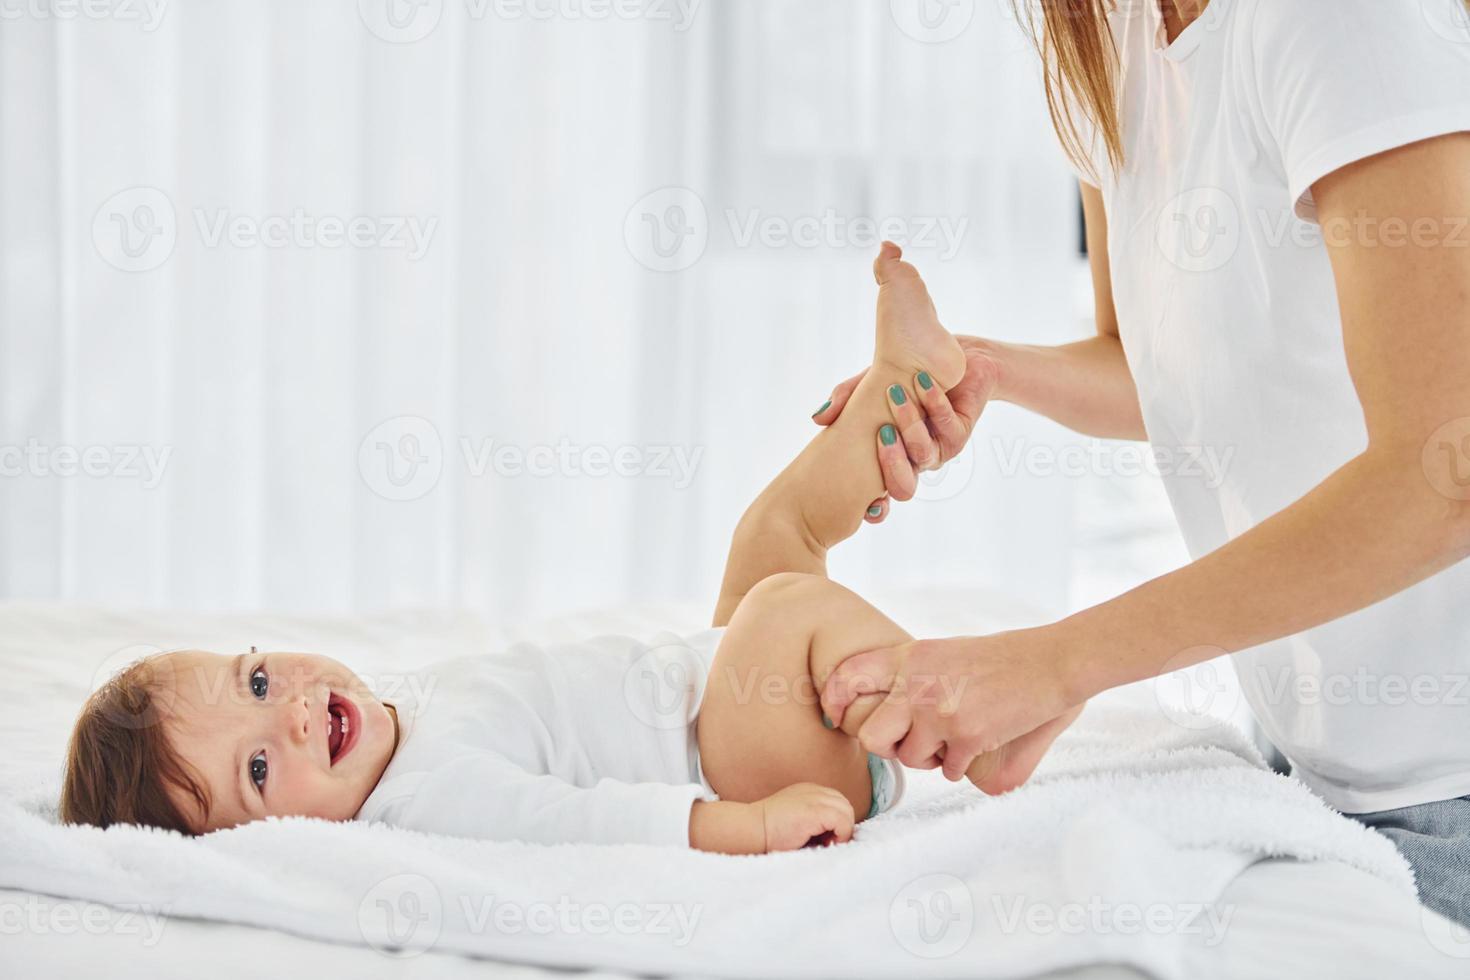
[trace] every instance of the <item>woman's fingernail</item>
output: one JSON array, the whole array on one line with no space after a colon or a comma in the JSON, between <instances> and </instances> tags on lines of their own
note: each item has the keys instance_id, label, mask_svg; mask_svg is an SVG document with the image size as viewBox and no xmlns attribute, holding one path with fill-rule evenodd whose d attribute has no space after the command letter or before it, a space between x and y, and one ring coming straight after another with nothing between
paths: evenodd
<instances>
[{"instance_id":1,"label":"woman's fingernail","mask_svg":"<svg viewBox=\"0 0 1470 980\"><path fill-rule=\"evenodd\" d=\"M831 730L835 727L830 718L824 713L822 716L822 723L826 729Z\"/></svg>"},{"instance_id":2,"label":"woman's fingernail","mask_svg":"<svg viewBox=\"0 0 1470 980\"><path fill-rule=\"evenodd\" d=\"M822 404L819 409L812 413L812 417L819 415L826 411L831 405L830 399Z\"/></svg>"},{"instance_id":3,"label":"woman's fingernail","mask_svg":"<svg viewBox=\"0 0 1470 980\"><path fill-rule=\"evenodd\" d=\"M869 517L877 517L881 515L882 511L881 505L873 505L868 508L867 513Z\"/></svg>"},{"instance_id":4,"label":"woman's fingernail","mask_svg":"<svg viewBox=\"0 0 1470 980\"><path fill-rule=\"evenodd\" d=\"M925 390L930 390L933 385L932 379L927 372L922 371L918 373L917 378L919 385Z\"/></svg>"},{"instance_id":5,"label":"woman's fingernail","mask_svg":"<svg viewBox=\"0 0 1470 980\"><path fill-rule=\"evenodd\" d=\"M906 395L901 385L895 384L890 387L888 391L891 399L895 405L900 406L906 404Z\"/></svg>"},{"instance_id":6,"label":"woman's fingernail","mask_svg":"<svg viewBox=\"0 0 1470 980\"><path fill-rule=\"evenodd\" d=\"M892 446L896 441L896 431L891 424L885 424L880 429L880 440L884 446Z\"/></svg>"}]
</instances>

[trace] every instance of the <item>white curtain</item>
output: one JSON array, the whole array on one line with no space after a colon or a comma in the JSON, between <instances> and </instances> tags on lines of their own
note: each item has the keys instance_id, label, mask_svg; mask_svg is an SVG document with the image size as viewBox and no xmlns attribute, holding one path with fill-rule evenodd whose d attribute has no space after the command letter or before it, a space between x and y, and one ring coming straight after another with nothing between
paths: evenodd
<instances>
[{"instance_id":1,"label":"white curtain","mask_svg":"<svg viewBox=\"0 0 1470 980\"><path fill-rule=\"evenodd\" d=\"M272 0L120 0L92 5L14 5L0 27L0 597L86 599L126 605L351 612L391 605L467 605L495 614L535 615L633 600L712 598L730 532L744 505L810 435L809 413L871 354L871 222L908 241L952 329L1045 343L1082 335L1075 192L1049 131L1032 50L1009 16L1009 0L618 0ZM993 587L1052 614L1076 597L1077 516L1096 504L1095 482L1006 465L1007 451L1078 442L1048 423L1000 406L988 413L972 452L879 530L868 529L834 558L834 574L864 592L902 586ZM1159 526L1153 487L1133 481L1128 502L1104 517L1109 532Z\"/></svg>"}]
</instances>

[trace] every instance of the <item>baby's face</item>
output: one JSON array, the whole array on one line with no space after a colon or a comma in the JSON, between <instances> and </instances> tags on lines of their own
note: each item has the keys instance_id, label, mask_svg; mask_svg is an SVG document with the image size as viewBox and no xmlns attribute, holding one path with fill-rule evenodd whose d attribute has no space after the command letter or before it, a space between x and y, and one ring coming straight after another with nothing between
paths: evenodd
<instances>
[{"instance_id":1,"label":"baby's face","mask_svg":"<svg viewBox=\"0 0 1470 980\"><path fill-rule=\"evenodd\" d=\"M192 799L180 800L202 833L270 816L300 815L336 820L351 820L376 785L396 747L397 729L395 715L344 665L327 657L300 653L253 653L233 656L186 650L160 658L172 672L166 726L171 744L197 771L210 793L211 810L201 818Z\"/></svg>"}]
</instances>

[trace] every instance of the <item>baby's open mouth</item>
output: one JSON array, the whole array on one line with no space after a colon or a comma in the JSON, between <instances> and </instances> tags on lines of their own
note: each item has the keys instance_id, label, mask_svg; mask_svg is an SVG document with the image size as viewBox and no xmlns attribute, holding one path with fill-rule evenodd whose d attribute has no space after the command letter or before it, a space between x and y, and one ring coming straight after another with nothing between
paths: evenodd
<instances>
[{"instance_id":1,"label":"baby's open mouth","mask_svg":"<svg viewBox=\"0 0 1470 980\"><path fill-rule=\"evenodd\" d=\"M357 740L360 728L360 715L356 705L350 700L332 692L328 698L326 736L330 764L334 765L351 751Z\"/></svg>"}]
</instances>

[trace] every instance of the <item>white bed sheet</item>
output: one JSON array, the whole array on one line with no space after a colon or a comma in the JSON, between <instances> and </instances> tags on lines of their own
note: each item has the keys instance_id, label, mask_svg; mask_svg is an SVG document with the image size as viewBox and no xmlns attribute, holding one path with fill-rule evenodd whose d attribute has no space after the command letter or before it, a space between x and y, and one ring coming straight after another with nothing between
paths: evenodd
<instances>
[{"instance_id":1,"label":"white bed sheet","mask_svg":"<svg viewBox=\"0 0 1470 980\"><path fill-rule=\"evenodd\" d=\"M311 617L122 612L75 605L0 602L0 665L15 686L0 727L8 751L0 754L0 793L56 779L70 722L95 676L148 649L187 646L234 650L250 646L307 649L334 655L365 672L424 663L463 651L492 650L519 639L568 639L604 632L645 634L664 629L693 630L702 625L704 610L673 606L564 617L554 622L496 628L464 613L407 613L350 619ZM1268 861L1252 866L1233 883L1222 900L1234 906L1235 916L1223 940L1211 946L1201 934L1194 977L1315 976L1470 976L1470 941L1378 879L1341 864ZM404 976L543 978L556 971L431 952L412 958L388 956L370 948L338 946L247 927L181 919L167 920L156 934L93 904L0 889L0 976L49 976L103 972L112 977L175 975L207 968L212 980L265 975ZM880 597L879 605L914 632L940 634L1009 628L1036 620L1034 610L989 594L954 593L946 595ZM1131 970L1100 964L1064 976L1098 978L1138 975Z\"/></svg>"}]
</instances>

